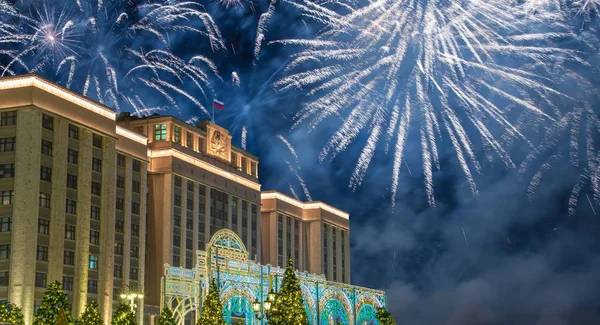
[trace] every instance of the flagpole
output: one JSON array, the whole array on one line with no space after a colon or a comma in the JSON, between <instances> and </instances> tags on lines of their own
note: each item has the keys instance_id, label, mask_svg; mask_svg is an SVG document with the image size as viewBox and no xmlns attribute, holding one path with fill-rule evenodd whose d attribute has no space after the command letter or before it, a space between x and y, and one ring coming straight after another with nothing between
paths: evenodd
<instances>
[{"instance_id":1,"label":"flagpole","mask_svg":"<svg viewBox=\"0 0 600 325\"><path fill-rule=\"evenodd\" d=\"M212 115L212 121L214 124L215 120L214 115L215 105L213 100Z\"/></svg>"}]
</instances>

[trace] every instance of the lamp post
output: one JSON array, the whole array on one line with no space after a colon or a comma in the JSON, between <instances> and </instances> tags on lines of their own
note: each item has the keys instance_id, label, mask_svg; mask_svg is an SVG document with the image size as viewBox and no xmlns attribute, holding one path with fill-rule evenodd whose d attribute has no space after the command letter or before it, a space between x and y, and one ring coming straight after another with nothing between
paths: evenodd
<instances>
[{"instance_id":1,"label":"lamp post","mask_svg":"<svg viewBox=\"0 0 600 325\"><path fill-rule=\"evenodd\" d=\"M275 291L271 290L268 295L264 302L262 302L257 299L253 302L252 306L256 317L262 325L262 323L264 318L266 321L270 309L275 300L276 296Z\"/></svg>"},{"instance_id":2,"label":"lamp post","mask_svg":"<svg viewBox=\"0 0 600 325\"><path fill-rule=\"evenodd\" d=\"M120 295L120 298L124 300L128 300L129 302L129 306L131 307L131 311L135 314L135 308L137 307L136 303L136 299L138 299L141 301L144 297L143 292L144 291L140 289L136 290L132 290L127 284L126 286L126 290L122 291Z\"/></svg>"}]
</instances>

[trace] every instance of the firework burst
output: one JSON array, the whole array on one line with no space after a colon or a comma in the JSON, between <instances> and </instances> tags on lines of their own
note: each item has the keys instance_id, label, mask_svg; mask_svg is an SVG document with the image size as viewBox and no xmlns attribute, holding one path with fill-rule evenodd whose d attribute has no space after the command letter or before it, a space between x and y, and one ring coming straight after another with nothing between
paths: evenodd
<instances>
[{"instance_id":1,"label":"firework burst","mask_svg":"<svg viewBox=\"0 0 600 325\"><path fill-rule=\"evenodd\" d=\"M218 76L214 63L203 55L183 59L172 53L171 37L189 34L195 37L204 37L213 51L225 50L221 35L216 25L200 4L190 1L151 1L138 4L131 1L112 0L66 1L19 1L14 6L0 0L0 43L10 50L0 51L1 75L29 72L45 75L84 95L120 110L133 111L138 114L148 114L168 107L178 109L182 100L193 104L206 114L205 104L199 94L210 101L213 91L210 82ZM149 100L139 94L149 92L158 95Z\"/></svg>"},{"instance_id":2,"label":"firework burst","mask_svg":"<svg viewBox=\"0 0 600 325\"><path fill-rule=\"evenodd\" d=\"M574 53L554 45L556 40L574 37L560 21L547 21L542 17L527 17L522 7L501 0L452 2L432 0L379 0L360 7L344 6L350 13L331 17L321 33L315 40L282 40L283 44L304 45L306 49L298 53L287 68L288 74L273 85L280 91L299 89L306 92L308 100L296 117L296 126L306 122L311 131L330 117L342 118L342 123L321 151L320 160L333 159L359 137L361 133L367 136L348 185L355 190L361 183L378 147L382 145L385 152L393 155L391 186L393 202L399 185L401 167L408 139L413 135L420 144L425 187L429 204L435 206L433 175L440 168L439 147L443 139L452 148L473 194L478 193L474 175L481 172L481 164L476 155L475 142L487 152L486 157L497 157L509 168L516 167L496 129L527 143L523 130L512 122L511 115L527 112L549 123L560 117L554 99L567 96L556 90L547 70L559 61L585 65ZM530 31L529 27L544 23L545 32Z\"/></svg>"}]
</instances>

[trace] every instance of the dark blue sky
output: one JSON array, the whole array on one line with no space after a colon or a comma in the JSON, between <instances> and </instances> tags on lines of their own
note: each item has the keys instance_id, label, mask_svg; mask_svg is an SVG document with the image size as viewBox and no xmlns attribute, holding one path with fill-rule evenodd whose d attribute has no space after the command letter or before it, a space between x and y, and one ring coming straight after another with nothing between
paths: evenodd
<instances>
[{"instance_id":1,"label":"dark blue sky","mask_svg":"<svg viewBox=\"0 0 600 325\"><path fill-rule=\"evenodd\" d=\"M309 135L304 124L291 131L293 119L305 98L301 91L277 93L270 85L284 75L283 68L300 47L265 44L258 59L254 58L254 43L259 16L268 10L269 1L258 1L227 9L216 1L203 2L221 32L228 51L213 52L205 40L196 36L169 34L173 52L186 59L199 53L206 55L216 63L222 80L215 79L212 84L217 97L225 103L225 110L216 112L216 122L231 130L236 146L241 144L242 126L248 130L247 150L260 157L260 178L264 190L275 189L291 195L290 186L305 200L302 187L286 161L292 162L305 182L313 200L321 200L351 213L352 283L387 290L390 308L398 324L424 325L435 324L536 324L551 325L574 324L600 324L600 214L600 206L595 203L588 183L584 187L575 215L568 216L568 198L583 171L581 167L575 167L569 162L568 140L542 153L538 166L557 153L561 154L547 171L534 196L528 198L527 187L536 170L522 174L496 160L488 162L482 148L475 149L482 163L482 175L476 176L480 196L472 196L448 139L443 140L440 149L441 170L433 173L437 205L434 209L427 204L418 138L409 141L395 208L391 204L391 157L379 147L362 185L354 192L348 188L348 183L367 134L363 132L347 150L332 161L318 162L319 151L339 125L339 118L331 118ZM268 27L267 41L296 37L311 38L323 27L303 17L287 3L280 2ZM587 52L584 58L591 64L586 74L593 85L600 86L597 52ZM164 111L185 119L202 114L190 103L181 105L181 110ZM531 147L517 143L508 149L517 165L525 158ZM593 40L597 39L597 30L588 26L573 29L576 34ZM51 66L40 71L44 76L64 83L65 74L56 75ZM298 153L298 165L285 145L276 135L287 137ZM576 84L564 83L556 86L564 92L579 92ZM600 108L596 95L591 95L587 103L597 114ZM531 142L542 142L544 134L543 128L531 134ZM233 71L240 76L240 86L235 85L230 78ZM140 46L147 45L147 39L134 39ZM597 27L597 16L591 25Z\"/></svg>"}]
</instances>

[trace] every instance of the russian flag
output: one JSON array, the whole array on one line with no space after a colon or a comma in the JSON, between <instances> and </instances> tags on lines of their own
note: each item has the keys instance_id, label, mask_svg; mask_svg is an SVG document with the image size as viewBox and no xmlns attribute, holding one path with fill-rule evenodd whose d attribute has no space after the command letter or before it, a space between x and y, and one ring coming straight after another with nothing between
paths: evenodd
<instances>
[{"instance_id":1,"label":"russian flag","mask_svg":"<svg viewBox=\"0 0 600 325\"><path fill-rule=\"evenodd\" d=\"M213 102L213 107L219 109L219 110L223 110L224 108L224 103L216 99L214 99Z\"/></svg>"}]
</instances>

